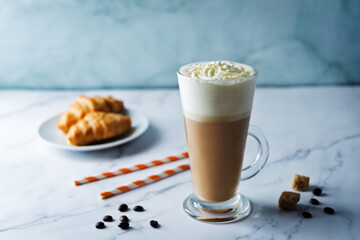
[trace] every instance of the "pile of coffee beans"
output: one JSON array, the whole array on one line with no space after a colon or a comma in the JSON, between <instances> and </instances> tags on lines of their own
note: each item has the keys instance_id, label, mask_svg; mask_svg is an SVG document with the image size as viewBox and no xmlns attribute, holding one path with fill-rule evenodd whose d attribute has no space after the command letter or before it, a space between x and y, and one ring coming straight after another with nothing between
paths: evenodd
<instances>
[{"instance_id":1,"label":"pile of coffee beans","mask_svg":"<svg viewBox=\"0 0 360 240\"><path fill-rule=\"evenodd\" d=\"M317 187L312 190L312 193L317 196L322 196L322 189ZM329 207L326 207L322 210L324 210L324 212L331 215L335 213L335 210L333 208ZM312 214L306 211L304 211L300 214L305 218L311 218L312 216ZM320 203L317 199L313 198L311 198L310 201L311 204L314 205L320 205Z\"/></svg>"},{"instance_id":2,"label":"pile of coffee beans","mask_svg":"<svg viewBox=\"0 0 360 240\"><path fill-rule=\"evenodd\" d=\"M123 215L119 218L120 222L118 225L118 227L124 230L126 230L130 228L129 219L126 215ZM114 220L112 216L108 215L107 215L103 217L103 220L104 222L97 222L95 226L98 229L102 229L106 228L105 224L103 223L106 222L113 222ZM119 211L121 212L125 212L129 211L129 208L127 204L123 203L118 208ZM159 228L160 226L160 224L155 220L151 220L150 222L150 226L154 228ZM141 205L137 205L132 209L136 212L141 212L145 211L144 207L140 206Z\"/></svg>"}]
</instances>

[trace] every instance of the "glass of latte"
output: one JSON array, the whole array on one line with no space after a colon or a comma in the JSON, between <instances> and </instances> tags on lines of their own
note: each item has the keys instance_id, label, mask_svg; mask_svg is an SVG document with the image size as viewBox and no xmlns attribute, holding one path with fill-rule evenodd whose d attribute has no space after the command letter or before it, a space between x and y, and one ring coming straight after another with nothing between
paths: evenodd
<instances>
[{"instance_id":1,"label":"glass of latte","mask_svg":"<svg viewBox=\"0 0 360 240\"><path fill-rule=\"evenodd\" d=\"M194 193L184 200L184 211L194 218L202 221L223 223L235 221L244 218L250 214L251 208L249 200L239 193L238 187L240 180L249 179L258 173L267 161L269 150L268 143L261 130L253 125L249 125L255 88L258 72L255 68L244 64L227 61L210 61L183 65L177 73L183 111L192 178ZM256 157L249 166L243 168L243 162L245 146L248 135L254 138L259 145Z\"/></svg>"}]
</instances>

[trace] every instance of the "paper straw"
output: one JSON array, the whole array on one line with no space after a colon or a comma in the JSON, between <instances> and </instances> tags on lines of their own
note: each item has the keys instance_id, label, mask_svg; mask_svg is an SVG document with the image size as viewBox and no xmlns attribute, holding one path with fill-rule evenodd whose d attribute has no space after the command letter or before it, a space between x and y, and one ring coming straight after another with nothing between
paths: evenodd
<instances>
[{"instance_id":1,"label":"paper straw","mask_svg":"<svg viewBox=\"0 0 360 240\"><path fill-rule=\"evenodd\" d=\"M144 164L138 164L132 167L128 168L122 168L112 172L105 172L95 176L92 176L86 177L82 179L74 181L74 182L76 186L96 181L108 178L133 172L140 170L146 169L151 167L160 165L171 162L177 161L188 157L188 152L184 152L179 155L175 156L170 156L160 160L154 160Z\"/></svg>"},{"instance_id":2,"label":"paper straw","mask_svg":"<svg viewBox=\"0 0 360 240\"><path fill-rule=\"evenodd\" d=\"M116 195L124 193L140 187L146 185L173 175L177 173L182 172L189 169L191 167L187 164L183 164L185 165L180 165L173 169L167 170L164 171L158 174L149 176L147 178L140 180L135 181L127 185L121 186L118 187L113 190L100 193L100 195L103 199L115 196Z\"/></svg>"}]
</instances>

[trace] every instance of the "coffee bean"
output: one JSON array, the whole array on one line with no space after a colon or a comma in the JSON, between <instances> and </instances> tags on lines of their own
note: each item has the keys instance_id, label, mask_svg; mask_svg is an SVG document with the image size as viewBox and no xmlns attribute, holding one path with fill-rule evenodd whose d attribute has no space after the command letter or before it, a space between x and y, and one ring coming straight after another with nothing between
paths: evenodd
<instances>
[{"instance_id":1,"label":"coffee bean","mask_svg":"<svg viewBox=\"0 0 360 240\"><path fill-rule=\"evenodd\" d=\"M304 218L311 218L312 216L312 214L308 212L304 211L303 210L302 215Z\"/></svg>"},{"instance_id":2,"label":"coffee bean","mask_svg":"<svg viewBox=\"0 0 360 240\"><path fill-rule=\"evenodd\" d=\"M324 212L331 215L335 213L334 209L333 209L330 207L325 207L324 210Z\"/></svg>"},{"instance_id":3,"label":"coffee bean","mask_svg":"<svg viewBox=\"0 0 360 240\"><path fill-rule=\"evenodd\" d=\"M112 222L113 220L112 216L108 215L107 215L103 217L103 221L108 222Z\"/></svg>"},{"instance_id":4,"label":"coffee bean","mask_svg":"<svg viewBox=\"0 0 360 240\"><path fill-rule=\"evenodd\" d=\"M320 188L314 188L312 191L313 194L317 196L320 196L322 192L322 189Z\"/></svg>"},{"instance_id":5,"label":"coffee bean","mask_svg":"<svg viewBox=\"0 0 360 240\"><path fill-rule=\"evenodd\" d=\"M123 222L129 222L129 220L127 216L125 215L124 215L120 217L120 221Z\"/></svg>"},{"instance_id":6,"label":"coffee bean","mask_svg":"<svg viewBox=\"0 0 360 240\"><path fill-rule=\"evenodd\" d=\"M95 225L97 229L101 229L105 228L105 224L102 222L97 222L96 225Z\"/></svg>"},{"instance_id":7,"label":"coffee bean","mask_svg":"<svg viewBox=\"0 0 360 240\"><path fill-rule=\"evenodd\" d=\"M141 206L138 205L134 207L134 211L139 212L145 211L143 210L145 209Z\"/></svg>"},{"instance_id":8,"label":"coffee bean","mask_svg":"<svg viewBox=\"0 0 360 240\"><path fill-rule=\"evenodd\" d=\"M118 209L119 211L124 212L128 210L128 205L126 204L121 204Z\"/></svg>"},{"instance_id":9,"label":"coffee bean","mask_svg":"<svg viewBox=\"0 0 360 240\"><path fill-rule=\"evenodd\" d=\"M311 198L310 201L311 204L315 205L319 205L320 203L317 199Z\"/></svg>"},{"instance_id":10,"label":"coffee bean","mask_svg":"<svg viewBox=\"0 0 360 240\"><path fill-rule=\"evenodd\" d=\"M129 227L129 223L127 222L120 222L122 223L118 224L118 227L122 229L128 229Z\"/></svg>"},{"instance_id":11,"label":"coffee bean","mask_svg":"<svg viewBox=\"0 0 360 240\"><path fill-rule=\"evenodd\" d=\"M156 220L152 220L151 219L150 224L153 228L159 228L159 225L157 221Z\"/></svg>"}]
</instances>

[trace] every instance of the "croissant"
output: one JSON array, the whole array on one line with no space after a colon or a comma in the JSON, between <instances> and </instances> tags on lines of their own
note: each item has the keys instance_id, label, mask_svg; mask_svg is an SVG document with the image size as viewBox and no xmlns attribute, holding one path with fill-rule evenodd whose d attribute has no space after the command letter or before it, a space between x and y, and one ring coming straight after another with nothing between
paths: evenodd
<instances>
[{"instance_id":1,"label":"croissant","mask_svg":"<svg viewBox=\"0 0 360 240\"><path fill-rule=\"evenodd\" d=\"M72 125L74 124L82 118L88 113L92 111L99 111L119 113L124 110L124 106L122 101L114 99L110 96L104 98L97 96L89 98L91 97L79 96L75 103L71 104L67 112L63 113L60 118L57 124L58 128L62 130L63 132L67 133Z\"/></svg>"},{"instance_id":2,"label":"croissant","mask_svg":"<svg viewBox=\"0 0 360 240\"><path fill-rule=\"evenodd\" d=\"M72 126L70 128L67 134L67 138L68 142L72 145L85 145L92 142L106 139L114 137L122 134L130 130L131 126L131 118L120 114L114 113L96 112L91 112L85 115L85 117Z\"/></svg>"}]
</instances>

